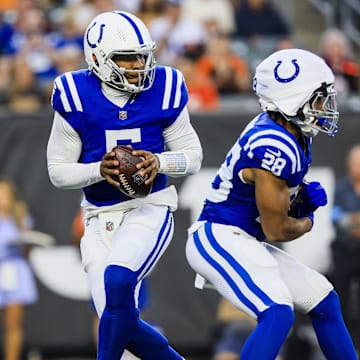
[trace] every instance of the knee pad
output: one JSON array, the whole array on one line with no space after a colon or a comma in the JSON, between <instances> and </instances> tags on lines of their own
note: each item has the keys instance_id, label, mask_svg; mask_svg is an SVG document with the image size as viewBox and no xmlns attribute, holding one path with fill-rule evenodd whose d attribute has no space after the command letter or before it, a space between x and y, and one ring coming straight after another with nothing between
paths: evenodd
<instances>
[{"instance_id":1,"label":"knee pad","mask_svg":"<svg viewBox=\"0 0 360 360\"><path fill-rule=\"evenodd\" d=\"M111 308L116 308L123 307L127 305L130 305L135 308L134 293L137 281L136 274L132 271L128 269L121 266L114 265L110 265L106 267L104 277L106 300L106 307Z\"/></svg>"}]
</instances>

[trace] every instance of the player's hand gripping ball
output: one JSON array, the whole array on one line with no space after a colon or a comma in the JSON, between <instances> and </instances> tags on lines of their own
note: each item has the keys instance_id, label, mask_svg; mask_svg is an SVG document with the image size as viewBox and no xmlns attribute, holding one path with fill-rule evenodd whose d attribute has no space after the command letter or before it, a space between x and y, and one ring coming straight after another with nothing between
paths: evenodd
<instances>
[{"instance_id":1,"label":"player's hand gripping ball","mask_svg":"<svg viewBox=\"0 0 360 360\"><path fill-rule=\"evenodd\" d=\"M304 181L301 185L300 189L296 197L293 201L290 207L288 215L295 218L309 217L313 224L314 220L314 212L318 207L327 205L327 195L325 190L319 182L314 181L309 183Z\"/></svg>"},{"instance_id":2,"label":"player's hand gripping ball","mask_svg":"<svg viewBox=\"0 0 360 360\"><path fill-rule=\"evenodd\" d=\"M142 169L137 169L136 164L143 161L145 159L140 156L136 156L132 154L132 149L128 147L119 145L111 150L115 152L115 156L119 163L119 174L116 180L120 183L119 190L129 197L134 198L143 197L149 194L152 188L152 184L145 185L148 175L142 176L140 173Z\"/></svg>"}]
</instances>

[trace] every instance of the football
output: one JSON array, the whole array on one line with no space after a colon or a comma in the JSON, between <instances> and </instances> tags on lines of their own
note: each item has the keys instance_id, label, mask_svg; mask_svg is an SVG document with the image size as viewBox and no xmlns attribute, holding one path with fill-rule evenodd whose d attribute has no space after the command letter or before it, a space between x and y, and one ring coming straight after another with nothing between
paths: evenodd
<instances>
[{"instance_id":1,"label":"football","mask_svg":"<svg viewBox=\"0 0 360 360\"><path fill-rule=\"evenodd\" d=\"M132 149L125 146L118 145L111 150L115 152L115 156L119 163L119 174L116 180L120 183L119 190L126 195L132 198L144 197L150 193L152 188L152 184L146 185L145 182L148 176L143 177L140 174L141 169L136 169L136 164L144 160L144 158L139 156L134 156L132 153Z\"/></svg>"}]
</instances>

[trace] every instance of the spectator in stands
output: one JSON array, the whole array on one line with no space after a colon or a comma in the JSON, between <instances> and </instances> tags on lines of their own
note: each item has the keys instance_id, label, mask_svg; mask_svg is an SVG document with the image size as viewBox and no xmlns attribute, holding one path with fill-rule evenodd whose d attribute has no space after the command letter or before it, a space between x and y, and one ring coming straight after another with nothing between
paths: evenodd
<instances>
[{"instance_id":1,"label":"spectator in stands","mask_svg":"<svg viewBox=\"0 0 360 360\"><path fill-rule=\"evenodd\" d=\"M360 351L360 314L359 307L360 285L360 183L360 144L355 144L349 151L346 158L346 175L336 183L332 219L335 226L336 236L332 245L333 261L333 280L339 294L344 312L344 317L348 325L358 351ZM352 296L357 297L357 304L352 304L350 300ZM353 289L357 287L357 294L352 294ZM358 314L354 313L354 307L356 307Z\"/></svg>"},{"instance_id":2,"label":"spectator in stands","mask_svg":"<svg viewBox=\"0 0 360 360\"><path fill-rule=\"evenodd\" d=\"M9 27L7 39L7 43L3 44L5 55L15 55L19 52L26 42L28 34L39 33L39 32L44 33L47 26L47 24L44 10L39 6L36 1L28 0L23 0L18 2L18 6L14 9L10 10L3 14L4 19L2 24Z\"/></svg>"},{"instance_id":3,"label":"spectator in stands","mask_svg":"<svg viewBox=\"0 0 360 360\"><path fill-rule=\"evenodd\" d=\"M27 17L27 13L34 8L38 8L36 0L18 0L13 2L12 6L5 6L1 14L0 37L0 44L3 54L12 54L16 51L14 49L22 43L21 36L24 33L28 31L32 24L32 17ZM1 0L1 4L3 3Z\"/></svg>"},{"instance_id":4,"label":"spectator in stands","mask_svg":"<svg viewBox=\"0 0 360 360\"><path fill-rule=\"evenodd\" d=\"M70 9L65 9L63 13L62 20L57 23L58 30L50 34L50 40L53 45L57 49L69 46L75 46L79 48L82 53L83 49L83 32L79 30L79 27L77 23L77 19L74 14Z\"/></svg>"},{"instance_id":5,"label":"spectator in stands","mask_svg":"<svg viewBox=\"0 0 360 360\"><path fill-rule=\"evenodd\" d=\"M8 43L4 45L4 55L8 56L13 60L21 57L21 61L25 62L34 74L36 78L36 81L45 93L51 91L53 79L57 75L55 65L55 52L47 33L47 21L44 10L35 5L31 6L32 2L28 1L30 5L25 8L17 9L16 16L17 21L12 24L12 31L11 35L8 39Z\"/></svg>"},{"instance_id":6,"label":"spectator in stands","mask_svg":"<svg viewBox=\"0 0 360 360\"><path fill-rule=\"evenodd\" d=\"M137 12L137 16L144 22L146 26L150 26L151 22L160 17L163 15L164 5L164 4L163 0L142 0L138 10Z\"/></svg>"},{"instance_id":7,"label":"spectator in stands","mask_svg":"<svg viewBox=\"0 0 360 360\"><path fill-rule=\"evenodd\" d=\"M288 24L282 15L270 0L241 0L237 7L235 5L235 20L236 28L234 34L237 37L245 38L248 41L256 40L259 38L264 38L275 37L280 38L289 36L291 32Z\"/></svg>"},{"instance_id":8,"label":"spectator in stands","mask_svg":"<svg viewBox=\"0 0 360 360\"><path fill-rule=\"evenodd\" d=\"M275 51L281 50L294 48L298 48L299 46L297 45L295 40L290 37L283 37L285 38L280 38L277 42L275 46Z\"/></svg>"},{"instance_id":9,"label":"spectator in stands","mask_svg":"<svg viewBox=\"0 0 360 360\"><path fill-rule=\"evenodd\" d=\"M275 6L271 0L231 0L234 5L235 27L235 31L232 37L234 42L239 42L246 50L246 57L251 73L255 72L256 67L262 59L266 57L275 50L280 39L285 38L289 38L291 34L291 28L282 14Z\"/></svg>"},{"instance_id":10,"label":"spectator in stands","mask_svg":"<svg viewBox=\"0 0 360 360\"><path fill-rule=\"evenodd\" d=\"M197 58L202 53L206 37L206 32L202 24L186 17L182 16L181 4L181 0L166 0L164 15L156 19L149 24L149 29L153 39L157 44L156 53L157 63L165 65L173 65L178 57L184 55L190 56L193 58Z\"/></svg>"},{"instance_id":11,"label":"spectator in stands","mask_svg":"<svg viewBox=\"0 0 360 360\"><path fill-rule=\"evenodd\" d=\"M27 35L26 40L16 56L18 60L16 60L26 64L34 74L37 85L40 87L44 94L50 95L52 88L53 81L57 74L56 67L56 53L55 49L48 40L49 40L45 34L41 32L35 32Z\"/></svg>"},{"instance_id":12,"label":"spectator in stands","mask_svg":"<svg viewBox=\"0 0 360 360\"><path fill-rule=\"evenodd\" d=\"M13 80L9 87L6 95L7 99L7 106L9 110L16 112L23 113L34 112L40 110L43 106L49 102L49 100L37 83L34 74L26 62L21 59L16 59L13 65L14 66L13 73Z\"/></svg>"},{"instance_id":13,"label":"spectator in stands","mask_svg":"<svg viewBox=\"0 0 360 360\"><path fill-rule=\"evenodd\" d=\"M7 51L7 46L9 43L13 33L13 28L11 24L4 18L4 14L0 12L0 56L3 56Z\"/></svg>"},{"instance_id":14,"label":"spectator in stands","mask_svg":"<svg viewBox=\"0 0 360 360\"><path fill-rule=\"evenodd\" d=\"M218 109L220 101L219 93L217 87L212 78L211 75L203 72L197 71L195 61L185 56L180 56L175 63L175 67L179 69L182 72L185 79L189 95L188 107L191 112L202 111L212 111Z\"/></svg>"},{"instance_id":15,"label":"spectator in stands","mask_svg":"<svg viewBox=\"0 0 360 360\"><path fill-rule=\"evenodd\" d=\"M359 64L354 59L354 58L350 43L343 32L340 29L332 28L324 31L320 40L320 54L324 59L333 71L335 75L336 87L339 96L344 98L349 94L359 92L359 79L360 73Z\"/></svg>"},{"instance_id":16,"label":"spectator in stands","mask_svg":"<svg viewBox=\"0 0 360 360\"><path fill-rule=\"evenodd\" d=\"M197 71L201 73L205 76L211 76L218 90L221 95L239 93L247 93L250 89L250 72L246 61L232 51L230 41L228 37L219 33L218 35L208 40L206 53L197 60Z\"/></svg>"},{"instance_id":17,"label":"spectator in stands","mask_svg":"<svg viewBox=\"0 0 360 360\"><path fill-rule=\"evenodd\" d=\"M117 10L122 9L115 0L77 0L75 1L66 1L65 11L70 13L76 19L77 33L84 34L87 26L94 17L98 14L108 11L113 11ZM134 0L127 0L126 3L129 3L129 6L137 2ZM125 0L121 1L121 3L125 3Z\"/></svg>"},{"instance_id":18,"label":"spectator in stands","mask_svg":"<svg viewBox=\"0 0 360 360\"><path fill-rule=\"evenodd\" d=\"M7 179L0 179L0 309L4 313L3 322L4 320L3 344L4 354L0 359L9 360L20 360L22 352L23 342L23 328L24 306L35 303L37 299L37 291L35 281L31 270L27 260L24 254L24 249L21 245L21 231L31 228L31 220L25 202L20 198L13 182Z\"/></svg>"},{"instance_id":19,"label":"spectator in stands","mask_svg":"<svg viewBox=\"0 0 360 360\"><path fill-rule=\"evenodd\" d=\"M3 56L0 56L0 106L2 106L7 105L8 101L8 89L10 85L12 82L12 64L11 60L7 57Z\"/></svg>"},{"instance_id":20,"label":"spectator in stands","mask_svg":"<svg viewBox=\"0 0 360 360\"><path fill-rule=\"evenodd\" d=\"M114 2L119 10L126 11L136 14L140 9L141 8L141 4L147 0L130 0L132 1L126 0L114 0ZM160 0L162 1L164 0Z\"/></svg>"},{"instance_id":21,"label":"spectator in stands","mask_svg":"<svg viewBox=\"0 0 360 360\"><path fill-rule=\"evenodd\" d=\"M203 24L207 30L208 36L220 33L228 35L234 32L235 26L233 8L229 0L184 0L183 5L183 14L187 17L199 22Z\"/></svg>"},{"instance_id":22,"label":"spectator in stands","mask_svg":"<svg viewBox=\"0 0 360 360\"><path fill-rule=\"evenodd\" d=\"M74 71L80 69L84 67L83 57L83 53L78 46L74 45L68 45L63 47L62 47L57 50L57 58L56 65L57 73L60 74L70 71Z\"/></svg>"}]
</instances>

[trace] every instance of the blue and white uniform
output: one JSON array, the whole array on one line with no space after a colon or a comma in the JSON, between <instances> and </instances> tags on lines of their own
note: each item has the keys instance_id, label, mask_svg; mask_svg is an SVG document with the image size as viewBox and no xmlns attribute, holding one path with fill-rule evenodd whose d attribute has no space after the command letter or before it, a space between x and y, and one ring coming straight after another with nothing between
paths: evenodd
<instances>
[{"instance_id":1,"label":"blue and white uniform","mask_svg":"<svg viewBox=\"0 0 360 360\"><path fill-rule=\"evenodd\" d=\"M139 281L152 269L170 242L173 232L173 220L171 212L177 209L177 195L174 186L167 186L167 176L181 176L196 172L201 166L202 152L199 140L190 123L187 107L188 94L181 72L173 68L165 67L157 67L152 88L135 95L117 92L105 85L91 71L83 70L63 74L55 80L52 98L52 104L55 111L54 122L47 149L48 167L51 181L59 188L82 188L85 196L83 203L85 210L86 224L85 235L81 242L82 260L90 279L90 285L98 313L102 312L104 305L103 281L99 280L106 265L111 264L125 265L139 272ZM103 154L119 144L131 144L133 148L147 150L157 154L160 160L160 170L153 184L152 193L144 198L130 199L109 183L100 175L100 164ZM119 224L123 230L125 221L138 225L135 237L129 229L129 235L122 234L121 245L116 236ZM144 237L139 236L139 226L144 226ZM97 241L100 235L103 241ZM139 216L137 221L135 214Z\"/></svg>"},{"instance_id":2,"label":"blue and white uniform","mask_svg":"<svg viewBox=\"0 0 360 360\"><path fill-rule=\"evenodd\" d=\"M190 264L199 275L196 279L201 282L203 277L212 283L222 295L226 297L235 305L250 315L256 317L275 303L298 307L305 312L309 311L328 294L333 286L321 275L301 264L284 252L275 247L264 242L265 236L262 230L255 198L255 185L246 183L241 175L244 168L264 169L285 180L293 197L294 197L311 163L311 139L304 136L304 150L293 135L273 120L265 111L250 122L228 153L217 173L198 220L189 230L189 239L187 245L187 257ZM320 284L320 288L312 288L313 280Z\"/></svg>"},{"instance_id":3,"label":"blue and white uniform","mask_svg":"<svg viewBox=\"0 0 360 360\"><path fill-rule=\"evenodd\" d=\"M237 226L259 240L264 240L265 236L262 230L259 220L259 214L255 199L255 186L244 182L241 175L244 168L258 168L270 171L276 176L284 179L293 193L297 190L310 166L311 161L310 138L304 138L306 151L301 148L295 137L271 119L267 113L262 113L249 125L228 153L224 162L217 173L212 185L211 191L206 200L205 205L199 219L229 225Z\"/></svg>"},{"instance_id":4,"label":"blue and white uniform","mask_svg":"<svg viewBox=\"0 0 360 360\"><path fill-rule=\"evenodd\" d=\"M356 352L342 316L339 299L330 282L321 274L308 267L278 248L265 242L265 232L269 240L280 241L294 240L310 230L313 223L313 211L327 203L326 192L318 182L305 183L304 178L311 164L311 139L321 131L331 136L336 133L339 114L337 110L334 85L334 75L322 59L316 55L302 49L288 49L275 52L262 61L256 68L253 85L263 112L250 122L231 149L216 175L199 218L190 228L186 249L187 260L197 274L195 285L201 289L207 280L226 298L234 305L256 319L257 325L243 346L240 356L241 360L275 360L289 333L294 321L294 308L309 315L321 349L328 360L357 360ZM299 200L292 204L291 209L285 209L299 192ZM264 193L268 188L275 192L271 194ZM260 223L260 211L263 224ZM294 209L299 210L295 216Z\"/></svg>"},{"instance_id":5,"label":"blue and white uniform","mask_svg":"<svg viewBox=\"0 0 360 360\"><path fill-rule=\"evenodd\" d=\"M85 232L81 242L81 253L83 265L88 275L91 294L100 319L98 345L98 360L123 360L127 350L139 358L151 360L179 360L183 357L175 351L164 337L139 318L138 307L138 292L142 281L152 270L170 243L173 233L173 212L177 207L177 195L175 187L167 184L168 176L176 177L194 173L200 169L202 158L202 149L197 135L191 125L187 108L188 94L182 74L179 70L168 67L157 67L154 57L155 45L144 23L134 15L121 11L99 13L89 24L84 35L84 52L88 70L68 72L55 79L52 103L55 113L53 125L48 144L47 155L49 176L55 186L65 189L82 188L84 193ZM158 156L158 166L151 193L145 197L132 199L123 194L103 177L100 170L102 164L106 168L106 161L102 162L103 156L119 144L131 145L135 149L147 151Z\"/></svg>"},{"instance_id":6,"label":"blue and white uniform","mask_svg":"<svg viewBox=\"0 0 360 360\"><path fill-rule=\"evenodd\" d=\"M87 70L81 70L77 72L67 73L56 79L52 100L53 107L78 134L83 145L79 159L79 163L92 163L100 161L103 155L117 145L132 145L134 149L145 149L154 153L160 153L165 151L165 143L163 135L163 131L175 122L187 102L188 97L181 73L175 69L165 68L157 68L155 80L151 91L140 93L129 98L128 102L121 107L113 103L105 97L101 90L101 84L98 78L91 72ZM99 206L112 205L130 199L105 181L103 181L84 187L85 197L92 204ZM167 176L159 173L152 187L152 193L166 188Z\"/></svg>"}]
</instances>

